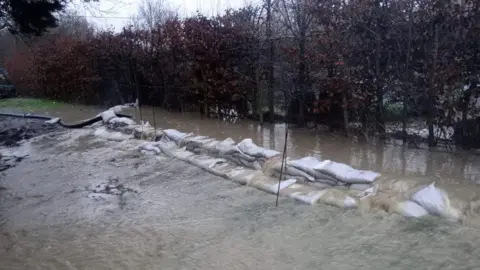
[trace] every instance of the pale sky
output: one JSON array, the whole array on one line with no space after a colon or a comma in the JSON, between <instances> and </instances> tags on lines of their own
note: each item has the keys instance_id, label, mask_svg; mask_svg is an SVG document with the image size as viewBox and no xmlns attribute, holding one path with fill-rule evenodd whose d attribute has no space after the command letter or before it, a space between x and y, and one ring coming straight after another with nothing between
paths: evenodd
<instances>
[{"instance_id":1,"label":"pale sky","mask_svg":"<svg viewBox=\"0 0 480 270\"><path fill-rule=\"evenodd\" d=\"M129 22L128 18L135 14L138 9L138 5L142 0L99 0L101 3L90 4L86 7L77 0L77 4L73 7L82 15L87 16L88 20L96 23L98 26L103 27L113 26L116 30L120 30L125 24ZM251 2L257 2L261 0L166 0L168 4L177 9L181 16L193 15L198 10L203 14L208 16L224 12L227 8L239 8Z\"/></svg>"}]
</instances>

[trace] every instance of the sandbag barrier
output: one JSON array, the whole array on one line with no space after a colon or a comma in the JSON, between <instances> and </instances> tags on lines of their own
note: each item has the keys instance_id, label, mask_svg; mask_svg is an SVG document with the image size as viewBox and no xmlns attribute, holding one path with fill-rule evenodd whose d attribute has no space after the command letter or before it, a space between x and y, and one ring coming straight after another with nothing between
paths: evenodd
<instances>
[{"instance_id":1,"label":"sandbag barrier","mask_svg":"<svg viewBox=\"0 0 480 270\"><path fill-rule=\"evenodd\" d=\"M248 185L275 195L280 189L280 196L285 196L300 202L312 205L322 203L343 208L362 208L367 209L373 207L408 217L422 217L428 215L432 215L444 217L450 220L461 220L465 213L467 206L461 206L457 203L453 203L446 192L436 187L434 183L417 187L415 192L408 198L399 199L394 196L385 196L381 191L380 174L375 172L358 170L347 165L327 160L321 161L312 156L296 160L287 159L285 172L282 180L279 184L279 174L281 166L281 152L267 149L255 145L251 139L246 139L236 144L230 137L222 141L205 136L197 136L192 133L185 133L172 129L155 129L147 123L137 124L131 119L123 117L118 117L108 111L102 114L102 125L93 125L94 135L116 141L139 140L138 148L140 152L150 155L157 155L161 154L187 162L213 174L243 185Z\"/></svg>"}]
</instances>

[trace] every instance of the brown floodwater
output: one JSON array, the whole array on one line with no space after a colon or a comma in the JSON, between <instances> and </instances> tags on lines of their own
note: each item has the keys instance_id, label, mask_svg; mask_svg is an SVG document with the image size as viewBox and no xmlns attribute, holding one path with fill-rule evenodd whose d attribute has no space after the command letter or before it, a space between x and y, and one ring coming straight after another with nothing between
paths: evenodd
<instances>
[{"instance_id":1,"label":"brown floodwater","mask_svg":"<svg viewBox=\"0 0 480 270\"><path fill-rule=\"evenodd\" d=\"M346 138L339 134L310 129L302 129L293 127L288 129L287 150L287 156L294 158L300 158L306 156L313 156L322 160L327 159L348 164L356 168L373 170L386 175L413 177L430 177L441 183L464 183L473 184L480 180L480 156L469 152L436 150L432 151L423 148L404 146L401 141L391 141L387 143L368 142L360 138ZM229 137L238 142L246 138L251 138L257 145L267 148L283 151L285 140L285 124L270 124L266 123L262 125L255 121L239 119L233 122L214 118L204 119L197 113L187 113L169 112L159 108L142 106L141 111L133 110L125 112L134 115L135 121L140 122L140 117L151 125L163 129L176 129L183 132L190 132L200 135L213 137L221 140ZM82 120L93 116L105 109L97 107L76 105L69 107L61 107L49 110L31 111L35 113L61 117L65 122L73 122Z\"/></svg>"},{"instance_id":2,"label":"brown floodwater","mask_svg":"<svg viewBox=\"0 0 480 270\"><path fill-rule=\"evenodd\" d=\"M366 269L477 269L480 262L479 231L480 217L472 217L472 223L459 224L432 218L416 220L393 215L355 212L322 205L315 207L293 203L286 198L281 198L280 207L275 207L275 196L216 177L188 164L163 157L139 155L133 145L130 152L118 146L118 142L104 141L78 134L90 134L86 129L44 138L32 145L30 157L7 171L0 180L0 239L0 269ZM453 186L452 190L469 201L478 199L478 179L479 156L409 148L393 143L375 145L325 132L291 128L288 133L287 150L290 157L314 156L346 163L358 168L375 170L387 175L421 181L426 177ZM201 119L199 115L171 113L158 109L142 108L142 117L159 128L171 128L222 139L229 137L237 141L250 137L260 146L283 151L285 125L262 125L249 121L224 122L213 119ZM119 197L110 196L103 200L91 199L85 187L103 183L111 179L116 179L138 193L129 192ZM68 123L92 117L103 109L77 106L72 108L36 112L61 117Z\"/></svg>"}]
</instances>

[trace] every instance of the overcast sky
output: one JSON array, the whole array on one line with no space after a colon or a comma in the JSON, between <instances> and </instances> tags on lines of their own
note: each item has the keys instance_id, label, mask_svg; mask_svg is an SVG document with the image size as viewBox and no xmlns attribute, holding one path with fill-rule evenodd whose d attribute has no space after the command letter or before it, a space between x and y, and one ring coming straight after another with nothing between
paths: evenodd
<instances>
[{"instance_id":1,"label":"overcast sky","mask_svg":"<svg viewBox=\"0 0 480 270\"><path fill-rule=\"evenodd\" d=\"M138 9L138 5L142 0L99 0L101 3L91 4L85 8L83 4L75 4L74 8L82 15L86 15L89 21L95 22L98 26L103 27L113 26L116 30L120 30L128 21L128 17L134 15ZM225 9L232 8L238 8L252 2L257 2L261 0L166 0L168 4L177 9L182 17L183 16L194 14L198 9L202 14L211 15L222 13Z\"/></svg>"}]
</instances>

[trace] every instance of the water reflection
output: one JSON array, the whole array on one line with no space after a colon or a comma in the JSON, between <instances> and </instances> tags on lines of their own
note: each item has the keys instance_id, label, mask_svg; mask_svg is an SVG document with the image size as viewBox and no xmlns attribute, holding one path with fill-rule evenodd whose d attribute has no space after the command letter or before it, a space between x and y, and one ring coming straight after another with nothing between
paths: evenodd
<instances>
[{"instance_id":1,"label":"water reflection","mask_svg":"<svg viewBox=\"0 0 480 270\"><path fill-rule=\"evenodd\" d=\"M377 143L373 145L360 140L348 139L336 134L304 129L289 129L287 144L287 155L294 158L298 158L311 155L321 159L328 159L349 164L358 168L379 171L386 175L407 176L427 176L435 178L439 181L449 183L476 182L480 173L479 167L480 157L475 155L458 153L457 154L437 151L429 151L422 149L412 149L404 147L399 143ZM142 117L152 125L155 118L155 125L160 128L173 128L181 131L194 133L214 137L218 139L232 138L237 142L245 138L252 138L256 144L263 147L283 151L285 140L285 124L261 124L247 120L237 120L234 124L214 119L202 118L198 113L174 113L151 107L142 107ZM60 108L44 113L61 117L67 121L76 121L90 117L101 111L102 108L83 106L77 106L66 109ZM134 117L139 120L139 113L135 112Z\"/></svg>"}]
</instances>

